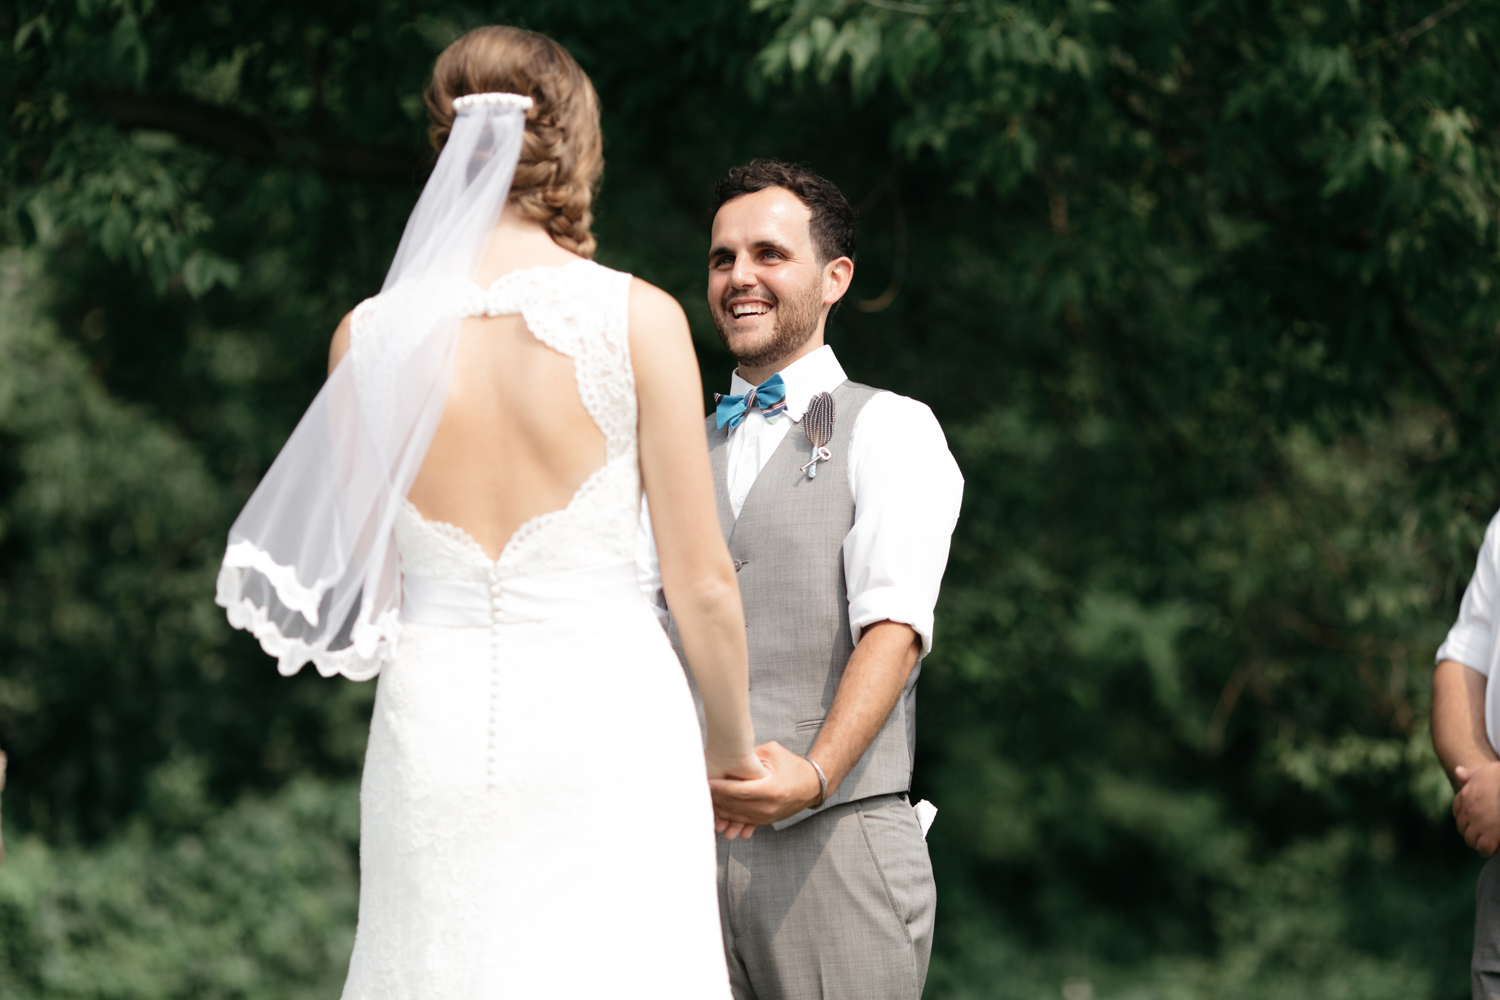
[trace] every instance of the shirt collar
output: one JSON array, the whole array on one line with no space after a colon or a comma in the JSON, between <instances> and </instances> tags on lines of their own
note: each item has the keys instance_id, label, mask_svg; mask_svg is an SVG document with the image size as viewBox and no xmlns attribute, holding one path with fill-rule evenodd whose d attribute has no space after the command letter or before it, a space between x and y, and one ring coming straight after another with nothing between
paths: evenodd
<instances>
[{"instance_id":1,"label":"shirt collar","mask_svg":"<svg viewBox=\"0 0 1500 1000\"><path fill-rule=\"evenodd\" d=\"M825 344L779 371L786 386L786 414L795 422L800 422L812 397L822 392L830 392L847 379L845 372L836 358L831 347ZM730 395L742 395L755 387L740 376L736 370L731 376Z\"/></svg>"}]
</instances>

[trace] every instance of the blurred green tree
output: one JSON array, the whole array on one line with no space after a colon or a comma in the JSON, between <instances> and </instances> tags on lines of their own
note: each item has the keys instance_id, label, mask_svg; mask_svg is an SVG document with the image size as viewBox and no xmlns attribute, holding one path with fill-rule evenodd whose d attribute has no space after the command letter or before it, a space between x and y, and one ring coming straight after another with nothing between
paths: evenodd
<instances>
[{"instance_id":1,"label":"blurred green tree","mask_svg":"<svg viewBox=\"0 0 1500 1000\"><path fill-rule=\"evenodd\" d=\"M1500 15L1484 4L1298 0L1176 2L815 0L333 4L21 0L0 11L4 241L0 278L0 742L13 757L6 815L16 860L0 871L0 941L0 991L7 995L276 996L336 979L347 936L350 834L317 819L311 800L343 801L360 759L371 686L282 678L211 606L211 579L228 522L317 388L328 334L344 311L375 290L427 164L419 94L436 51L472 24L510 22L554 34L590 71L603 97L608 165L600 206L601 259L672 289L690 309L710 384L727 368L700 301L707 193L723 168L758 154L808 160L843 186L862 213L860 273L830 335L851 375L928 401L943 420L969 483L923 688L917 787L943 809L930 839L943 899L929 996L1461 997L1476 861L1450 829L1445 784L1427 745L1428 669L1497 498L1497 223ZM256 828L218 912L197 908L192 864L133 895L112 871L169 868L238 824ZM237 906L259 913L296 881L326 895L327 913L307 917L311 951L243 937ZM162 945L118 983L104 955L214 920L196 948L235 951L242 978Z\"/></svg>"}]
</instances>

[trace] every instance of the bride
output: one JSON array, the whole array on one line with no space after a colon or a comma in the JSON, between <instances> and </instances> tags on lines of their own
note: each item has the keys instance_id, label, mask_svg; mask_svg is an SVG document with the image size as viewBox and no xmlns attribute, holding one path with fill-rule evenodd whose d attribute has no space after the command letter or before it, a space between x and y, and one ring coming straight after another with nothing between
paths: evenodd
<instances>
[{"instance_id":1,"label":"bride","mask_svg":"<svg viewBox=\"0 0 1500 1000\"><path fill-rule=\"evenodd\" d=\"M717 522L701 413L701 385L684 313L664 291L592 262L590 199L602 165L597 99L587 76L557 42L524 30L492 26L469 33L440 54L426 98L440 157L409 222L382 291L346 316L332 340L329 379L232 529L217 591L233 625L251 630L288 675L311 661L322 674L379 679L361 790L361 901L345 998L729 997L715 886L714 821L705 777L760 777L748 707L745 633L734 572ZM701 733L687 682L635 579L634 544L643 483L656 526L662 576L705 711Z\"/></svg>"}]
</instances>

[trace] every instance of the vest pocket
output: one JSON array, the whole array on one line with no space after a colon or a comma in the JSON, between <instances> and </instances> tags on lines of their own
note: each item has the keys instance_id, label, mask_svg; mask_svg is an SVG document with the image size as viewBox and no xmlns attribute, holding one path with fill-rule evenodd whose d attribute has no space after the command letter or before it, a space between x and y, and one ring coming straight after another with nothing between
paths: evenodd
<instances>
[{"instance_id":1,"label":"vest pocket","mask_svg":"<svg viewBox=\"0 0 1500 1000\"><path fill-rule=\"evenodd\" d=\"M820 729L826 719L821 717L816 719L796 722L794 726L795 731L799 733L803 733L814 730Z\"/></svg>"}]
</instances>

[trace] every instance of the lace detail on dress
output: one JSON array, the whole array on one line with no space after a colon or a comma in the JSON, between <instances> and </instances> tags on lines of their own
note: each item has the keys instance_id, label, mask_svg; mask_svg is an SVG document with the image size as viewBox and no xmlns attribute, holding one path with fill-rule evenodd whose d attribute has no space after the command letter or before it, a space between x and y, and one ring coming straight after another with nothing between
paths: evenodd
<instances>
[{"instance_id":1,"label":"lace detail on dress","mask_svg":"<svg viewBox=\"0 0 1500 1000\"><path fill-rule=\"evenodd\" d=\"M583 404L606 438L608 459L616 458L636 441L637 403L628 345L628 292L630 276L584 260L561 267L528 268L503 275L486 290L472 285L462 316L521 314L530 332L543 343L574 360L578 391Z\"/></svg>"},{"instance_id":2,"label":"lace detail on dress","mask_svg":"<svg viewBox=\"0 0 1500 1000\"><path fill-rule=\"evenodd\" d=\"M532 517L517 529L493 562L478 543L458 526L424 519L412 504L404 502L395 524L403 574L430 579L505 579L615 564L633 559L640 500L636 393L628 346L628 297L630 276L584 260L562 267L529 268L504 275L486 290L470 285L461 315L520 315L536 339L573 360L580 399L606 439L606 463L584 481L564 508Z\"/></svg>"},{"instance_id":3,"label":"lace detail on dress","mask_svg":"<svg viewBox=\"0 0 1500 1000\"><path fill-rule=\"evenodd\" d=\"M404 500L397 515L394 527L403 576L436 580L486 580L491 564L482 547L463 529L445 522L426 520L409 500Z\"/></svg>"}]
</instances>

